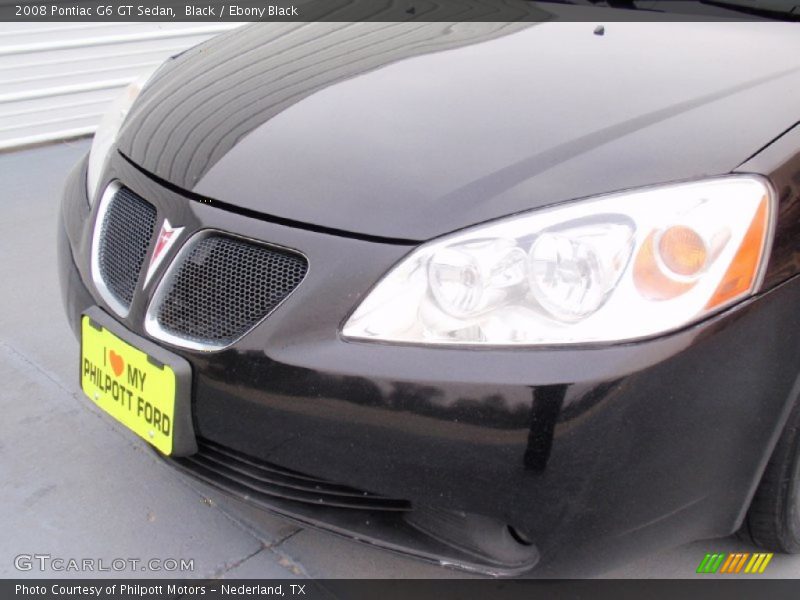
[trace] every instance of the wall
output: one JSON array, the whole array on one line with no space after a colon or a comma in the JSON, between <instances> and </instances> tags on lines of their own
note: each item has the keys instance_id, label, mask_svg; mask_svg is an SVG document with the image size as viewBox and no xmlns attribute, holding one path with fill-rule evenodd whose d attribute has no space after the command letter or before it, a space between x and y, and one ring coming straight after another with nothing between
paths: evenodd
<instances>
[{"instance_id":1,"label":"wall","mask_svg":"<svg viewBox=\"0 0 800 600\"><path fill-rule=\"evenodd\" d=\"M90 134L94 131L109 101L128 83L169 56L198 43L217 33L239 26L235 23L2 23L0 27L0 150L53 140Z\"/></svg>"}]
</instances>

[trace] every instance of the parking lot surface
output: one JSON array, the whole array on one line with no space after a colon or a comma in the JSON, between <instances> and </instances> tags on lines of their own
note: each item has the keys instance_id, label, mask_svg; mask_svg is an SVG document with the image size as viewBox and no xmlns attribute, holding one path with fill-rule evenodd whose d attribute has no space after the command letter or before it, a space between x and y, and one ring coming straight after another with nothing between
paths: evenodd
<instances>
[{"instance_id":1,"label":"parking lot surface","mask_svg":"<svg viewBox=\"0 0 800 600\"><path fill-rule=\"evenodd\" d=\"M69 329L60 303L55 254L55 241L60 189L67 173L89 147L88 140L79 140L0 155L0 283L0 474L0 577L113 577L292 578L296 577L413 578L466 577L470 575L411 560L321 532L300 528L280 518L263 514L182 476L157 459L145 443L112 422L81 394L78 382L78 344ZM758 550L734 538L698 542L646 557L608 573L604 577L692 577L705 552L753 552ZM80 572L17 570L15 556L45 554L52 557L103 560L107 566L115 559L193 560L192 571L143 571L140 567L119 572ZM800 557L775 556L763 577L800 577Z\"/></svg>"}]
</instances>

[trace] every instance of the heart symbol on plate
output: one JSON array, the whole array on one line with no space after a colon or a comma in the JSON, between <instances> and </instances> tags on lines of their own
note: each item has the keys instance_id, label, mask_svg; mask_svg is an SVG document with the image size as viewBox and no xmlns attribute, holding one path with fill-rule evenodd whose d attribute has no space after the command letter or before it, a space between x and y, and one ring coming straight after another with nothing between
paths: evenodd
<instances>
[{"instance_id":1,"label":"heart symbol on plate","mask_svg":"<svg viewBox=\"0 0 800 600\"><path fill-rule=\"evenodd\" d=\"M123 358L112 350L109 350L109 361L111 365L113 371L118 378L123 372L125 365Z\"/></svg>"}]
</instances>

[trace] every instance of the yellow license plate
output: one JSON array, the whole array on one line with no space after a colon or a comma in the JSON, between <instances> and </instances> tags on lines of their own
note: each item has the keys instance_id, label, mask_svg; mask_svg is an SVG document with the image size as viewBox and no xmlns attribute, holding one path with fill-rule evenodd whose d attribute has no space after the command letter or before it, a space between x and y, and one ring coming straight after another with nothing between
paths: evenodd
<instances>
[{"instance_id":1,"label":"yellow license plate","mask_svg":"<svg viewBox=\"0 0 800 600\"><path fill-rule=\"evenodd\" d=\"M88 397L106 412L166 455L172 454L173 445L173 425L175 421L176 375L170 367L150 360L147 354L124 341L103 327L94 326L85 314L82 318L81 369L81 387Z\"/></svg>"}]
</instances>

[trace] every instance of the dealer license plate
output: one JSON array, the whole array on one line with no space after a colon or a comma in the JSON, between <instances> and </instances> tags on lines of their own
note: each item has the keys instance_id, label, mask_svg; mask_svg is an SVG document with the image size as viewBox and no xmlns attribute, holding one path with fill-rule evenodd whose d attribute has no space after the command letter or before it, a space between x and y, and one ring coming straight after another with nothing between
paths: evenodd
<instances>
[{"instance_id":1,"label":"dealer license plate","mask_svg":"<svg viewBox=\"0 0 800 600\"><path fill-rule=\"evenodd\" d=\"M88 397L106 412L166 455L171 454L173 449L173 426L175 421L176 375L172 368L153 359L144 352L124 341L104 327L94 324L88 316L83 315L81 327L81 387Z\"/></svg>"}]
</instances>

